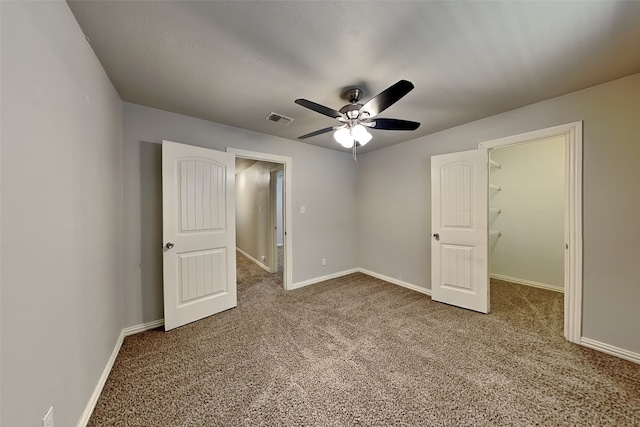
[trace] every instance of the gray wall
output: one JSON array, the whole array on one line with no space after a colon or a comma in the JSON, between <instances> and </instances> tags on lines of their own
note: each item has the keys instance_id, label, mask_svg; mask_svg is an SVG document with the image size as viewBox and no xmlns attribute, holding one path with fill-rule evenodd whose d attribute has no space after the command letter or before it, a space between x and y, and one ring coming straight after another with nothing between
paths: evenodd
<instances>
[{"instance_id":1,"label":"gray wall","mask_svg":"<svg viewBox=\"0 0 640 427\"><path fill-rule=\"evenodd\" d=\"M38 426L49 407L53 404L56 426L75 426L84 410L122 330L122 197L121 162L122 104L65 2L2 2L2 152L1 175L2 230L1 373L2 412L0 423L5 427Z\"/></svg>"},{"instance_id":2,"label":"gray wall","mask_svg":"<svg viewBox=\"0 0 640 427\"><path fill-rule=\"evenodd\" d=\"M350 154L316 147L306 144L124 102L123 135L124 227L123 250L124 254L125 308L124 319L127 326L140 324L162 318L162 257L161 160L159 143L164 139L223 151L228 147L292 157L292 193L293 215L289 222L293 243L293 283L355 268L356 264L356 169ZM306 214L300 214L300 205L306 205ZM328 266L321 266L321 258L327 258Z\"/></svg>"},{"instance_id":3,"label":"gray wall","mask_svg":"<svg viewBox=\"0 0 640 427\"><path fill-rule=\"evenodd\" d=\"M480 142L575 121L584 121L583 197L584 278L583 283L583 336L635 352L640 352L638 333L640 314L636 304L640 299L640 282L637 265L640 254L638 243L640 239L640 195L637 186L640 181L640 78L639 74L626 78L528 106L360 156L358 160L358 266L395 278L401 273L403 280L430 289L430 155L475 149Z\"/></svg>"}]
</instances>

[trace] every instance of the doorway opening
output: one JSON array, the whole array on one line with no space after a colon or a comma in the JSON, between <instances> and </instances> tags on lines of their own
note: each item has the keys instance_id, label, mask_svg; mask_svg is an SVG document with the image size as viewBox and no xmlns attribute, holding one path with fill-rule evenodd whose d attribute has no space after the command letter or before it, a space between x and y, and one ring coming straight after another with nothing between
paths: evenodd
<instances>
[{"instance_id":1,"label":"doorway opening","mask_svg":"<svg viewBox=\"0 0 640 427\"><path fill-rule=\"evenodd\" d=\"M524 144L541 143L548 140L550 144L561 144L564 152L564 166L561 172L565 178L561 196L563 209L562 216L563 251L562 258L562 281L564 292L564 335L567 340L580 344L582 313L582 161L582 122L576 122L568 124L517 135L492 141L480 143L479 148L489 149L490 159L494 150L510 147L524 146ZM546 281L557 282L560 267L556 266L553 274L544 273L541 277L546 277ZM489 220L491 225L492 218L502 214L500 206L492 206L490 201ZM502 230L494 230L489 240L490 250L496 239L500 239ZM502 188L497 184L490 184L489 193L491 201L491 192ZM499 162L494 159L490 169L498 167ZM528 284L543 284L543 281L530 280ZM552 227L558 227L556 219ZM522 222L518 227L522 229Z\"/></svg>"},{"instance_id":2,"label":"doorway opening","mask_svg":"<svg viewBox=\"0 0 640 427\"><path fill-rule=\"evenodd\" d=\"M251 222L249 218L247 223L251 230L245 230L251 237L244 242L238 239L237 246L243 254L269 272L282 274L282 283L285 290L289 290L292 282L292 233L290 232L292 175L291 170L291 158L265 153L244 150L228 147L227 152L235 155L237 163L252 169L252 177L248 179L253 187L260 194L261 200L248 200L240 195L243 190L244 180L237 179L237 192L236 207L240 202L249 205L244 209L238 209L237 222L243 223L244 219L240 217L243 211L252 212L260 217L260 222ZM251 249L244 252L241 248L242 244ZM278 246L278 236L279 232L281 236L281 246ZM282 222L278 227L278 217ZM278 176L282 177L278 185Z\"/></svg>"},{"instance_id":3,"label":"doorway opening","mask_svg":"<svg viewBox=\"0 0 640 427\"><path fill-rule=\"evenodd\" d=\"M563 336L564 250L564 202L565 136L559 136L533 142L495 148L488 151L489 166L488 217L489 236L488 249L491 312L509 313L509 319L527 328L544 329L548 334Z\"/></svg>"}]
</instances>

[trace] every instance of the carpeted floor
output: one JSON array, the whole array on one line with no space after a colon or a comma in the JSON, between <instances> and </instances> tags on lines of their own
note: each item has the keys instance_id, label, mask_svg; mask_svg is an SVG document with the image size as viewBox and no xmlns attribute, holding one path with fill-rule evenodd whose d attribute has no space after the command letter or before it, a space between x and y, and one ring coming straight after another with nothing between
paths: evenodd
<instances>
[{"instance_id":1,"label":"carpeted floor","mask_svg":"<svg viewBox=\"0 0 640 427\"><path fill-rule=\"evenodd\" d=\"M283 292L280 276L270 274L238 255L238 307L167 333L160 331L149 331L126 339L90 421L89 426L403 426L640 426L640 366L565 341L562 336L562 294L500 282L492 282L492 314L484 315L432 302L429 297L358 273L292 291Z\"/></svg>"}]
</instances>

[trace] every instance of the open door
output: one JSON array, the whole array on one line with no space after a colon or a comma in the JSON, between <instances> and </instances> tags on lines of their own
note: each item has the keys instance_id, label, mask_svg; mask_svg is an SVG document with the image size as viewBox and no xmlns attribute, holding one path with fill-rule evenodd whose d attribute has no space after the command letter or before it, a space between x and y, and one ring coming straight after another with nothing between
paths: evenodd
<instances>
[{"instance_id":1,"label":"open door","mask_svg":"<svg viewBox=\"0 0 640 427\"><path fill-rule=\"evenodd\" d=\"M163 199L163 266L165 330L169 330L237 306L236 285L235 229L235 156L228 153L166 141L163 141L162 149Z\"/></svg>"},{"instance_id":2,"label":"open door","mask_svg":"<svg viewBox=\"0 0 640 427\"><path fill-rule=\"evenodd\" d=\"M485 313L489 313L488 232L488 156L487 149L476 150L440 155L431 157L432 217L431 267L432 271L432 300Z\"/></svg>"}]
</instances>

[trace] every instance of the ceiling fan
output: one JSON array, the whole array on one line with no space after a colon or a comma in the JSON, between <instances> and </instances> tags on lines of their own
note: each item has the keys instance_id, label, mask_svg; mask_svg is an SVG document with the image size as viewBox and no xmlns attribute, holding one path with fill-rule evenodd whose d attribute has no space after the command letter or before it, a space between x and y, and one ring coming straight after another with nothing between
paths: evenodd
<instances>
[{"instance_id":1,"label":"ceiling fan","mask_svg":"<svg viewBox=\"0 0 640 427\"><path fill-rule=\"evenodd\" d=\"M388 130L401 130L410 131L418 128L420 123L406 120L383 118L377 118L377 115L398 101L414 88L413 84L406 80L400 80L364 104L359 104L363 91L357 87L348 89L344 92L343 96L349 103L338 111L305 99L296 99L295 103L324 115L338 120L340 124L315 131L298 137L298 139L304 139L334 131L334 139L346 148L353 148L355 158L355 146L363 146L373 138L366 128Z\"/></svg>"}]
</instances>

